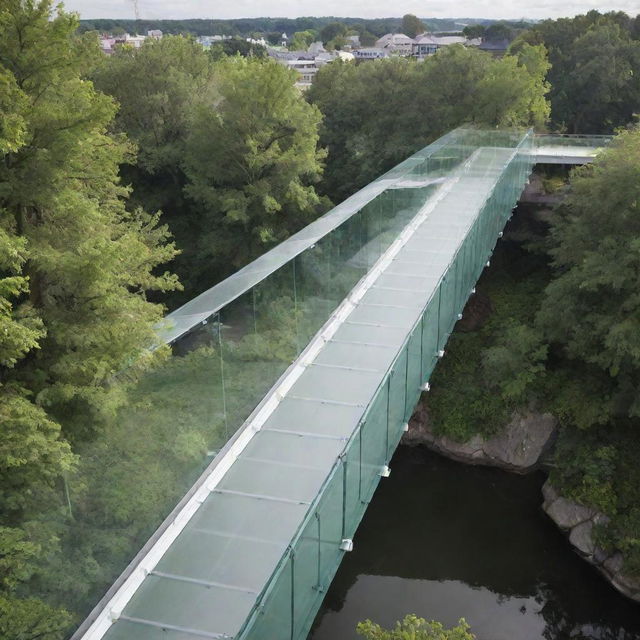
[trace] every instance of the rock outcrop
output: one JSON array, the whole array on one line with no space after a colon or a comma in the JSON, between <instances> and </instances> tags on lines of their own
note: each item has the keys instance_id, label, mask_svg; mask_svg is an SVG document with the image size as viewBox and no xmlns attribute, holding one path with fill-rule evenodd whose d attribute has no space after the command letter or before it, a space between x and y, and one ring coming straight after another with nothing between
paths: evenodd
<instances>
[{"instance_id":1,"label":"rock outcrop","mask_svg":"<svg viewBox=\"0 0 640 640\"><path fill-rule=\"evenodd\" d=\"M476 435L465 443L459 443L447 437L434 434L430 422L427 408L420 402L409 423L409 430L403 438L403 443L410 445L424 445L450 458L467 463L494 466L518 473L527 473L537 466L553 443L556 430L556 420L549 414L538 414L528 411L516 412L507 426L497 435L487 438Z\"/></svg>"},{"instance_id":2,"label":"rock outcrop","mask_svg":"<svg viewBox=\"0 0 640 640\"><path fill-rule=\"evenodd\" d=\"M599 524L606 524L608 520L607 516L592 509L576 503L560 495L551 484L548 479L543 488L543 509L556 524L560 528L568 535L569 540L579 554L598 569L619 592L640 603L640 579L631 577L623 573L623 555L618 551L611 553L597 546L593 538L593 527Z\"/></svg>"}]
</instances>

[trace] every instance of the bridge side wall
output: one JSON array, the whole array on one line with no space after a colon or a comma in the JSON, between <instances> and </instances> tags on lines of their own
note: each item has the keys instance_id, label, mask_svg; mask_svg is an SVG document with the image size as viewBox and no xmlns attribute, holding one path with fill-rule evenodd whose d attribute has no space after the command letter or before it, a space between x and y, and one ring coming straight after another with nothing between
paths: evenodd
<instances>
[{"instance_id":1,"label":"bridge side wall","mask_svg":"<svg viewBox=\"0 0 640 640\"><path fill-rule=\"evenodd\" d=\"M305 640L319 607L343 557L345 542L353 537L379 482L381 471L393 454L421 393L421 387L428 381L451 332L491 254L501 231L510 217L533 166L530 150L533 143L533 136L527 136L514 156L471 225L434 294L425 305L421 316L403 345L359 424L312 505L303 524L260 597L257 604L238 637L244 640Z\"/></svg>"}]
</instances>

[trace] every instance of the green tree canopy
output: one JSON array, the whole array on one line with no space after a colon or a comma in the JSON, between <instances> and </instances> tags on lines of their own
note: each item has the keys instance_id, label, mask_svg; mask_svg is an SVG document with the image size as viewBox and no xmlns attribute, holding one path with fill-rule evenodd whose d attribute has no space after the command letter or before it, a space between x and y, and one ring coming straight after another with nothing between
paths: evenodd
<instances>
[{"instance_id":1,"label":"green tree canopy","mask_svg":"<svg viewBox=\"0 0 640 640\"><path fill-rule=\"evenodd\" d=\"M486 27L481 24L477 24L473 25L469 25L464 27L462 32L468 39L483 38L486 31Z\"/></svg>"},{"instance_id":2,"label":"green tree canopy","mask_svg":"<svg viewBox=\"0 0 640 640\"><path fill-rule=\"evenodd\" d=\"M596 162L573 172L571 192L565 203L555 211L551 231L551 254L556 276L548 287L538 321L546 340L561 349L567 359L584 363L584 368L600 371L599 393L593 393L593 388L584 388L572 410L574 424L585 426L606 422L616 415L640 417L640 298L638 294L638 274L640 270L640 217L637 210L640 199L640 128L619 133L610 149L602 153Z\"/></svg>"},{"instance_id":3,"label":"green tree canopy","mask_svg":"<svg viewBox=\"0 0 640 640\"><path fill-rule=\"evenodd\" d=\"M152 326L162 315L162 308L146 301L146 291L171 289L178 285L175 277L157 268L176 254L165 227L159 227L157 218L139 209L126 211L127 189L118 182L119 165L134 158L127 139L108 133L116 109L112 99L97 92L85 76L102 57L94 35L76 37L77 18L58 9L53 13L50 0L7 0L0 8L0 73L2 124L0 133L0 328L4 336L0 350L0 555L3 566L0 588L0 631L8 638L59 638L70 621L69 615L34 598L18 599L16 595L57 549L60 534L51 520L35 521L58 501L63 477L74 470L78 460L71 447L95 436L105 418L122 400L113 375L141 355L156 337Z\"/></svg>"},{"instance_id":4,"label":"green tree canopy","mask_svg":"<svg viewBox=\"0 0 640 640\"><path fill-rule=\"evenodd\" d=\"M316 217L321 212L321 202L312 185L320 176L322 155L317 146L320 115L317 109L303 101L294 85L294 73L276 62L251 59L220 61L218 65L220 100L214 105L201 104L195 111L186 149L186 170L189 182L185 190L196 205L200 233L197 241L199 261L210 270L212 264L223 270L237 269Z\"/></svg>"},{"instance_id":5,"label":"green tree canopy","mask_svg":"<svg viewBox=\"0 0 640 640\"><path fill-rule=\"evenodd\" d=\"M369 620L359 623L357 627L357 633L368 640L474 640L475 636L470 631L470 627L462 618L455 627L447 629L439 622L425 620L414 615L408 615L402 621L398 621L393 629L387 630Z\"/></svg>"},{"instance_id":6,"label":"green tree canopy","mask_svg":"<svg viewBox=\"0 0 640 640\"><path fill-rule=\"evenodd\" d=\"M548 75L550 85L551 119L554 126L572 133L612 133L617 127L624 126L630 122L640 103L640 44L635 31L638 21L621 12L613 12L603 15L596 11L590 11L585 15L542 22L520 36L514 43L514 51L522 40L534 44L544 44L548 51L551 68Z\"/></svg>"},{"instance_id":7,"label":"green tree canopy","mask_svg":"<svg viewBox=\"0 0 640 640\"><path fill-rule=\"evenodd\" d=\"M419 64L412 60L400 59L383 60L371 65L352 65L335 62L322 68L307 95L308 99L319 107L324 117L321 130L321 143L329 152L323 187L331 199L341 199L449 130L466 123L482 126L542 126L549 112L545 96L548 89L544 79L547 68L546 54L543 47L528 47L517 55L496 59L486 53L460 46L450 46ZM376 99L372 98L370 89L376 86Z\"/></svg>"},{"instance_id":8,"label":"green tree canopy","mask_svg":"<svg viewBox=\"0 0 640 640\"><path fill-rule=\"evenodd\" d=\"M228 56L239 55L245 57L253 57L262 58L266 57L267 53L266 47L262 45L249 42L241 38L232 38L215 43L211 46L210 53L214 59L218 59L223 56Z\"/></svg>"},{"instance_id":9,"label":"green tree canopy","mask_svg":"<svg viewBox=\"0 0 640 640\"><path fill-rule=\"evenodd\" d=\"M321 29L320 34L320 38L324 44L326 44L338 38L344 38L348 32L348 26L341 22L331 22Z\"/></svg>"},{"instance_id":10,"label":"green tree canopy","mask_svg":"<svg viewBox=\"0 0 640 640\"><path fill-rule=\"evenodd\" d=\"M300 31L294 33L289 43L289 49L294 51L305 50L318 38L318 32L314 30L306 30Z\"/></svg>"},{"instance_id":11,"label":"green tree canopy","mask_svg":"<svg viewBox=\"0 0 640 640\"><path fill-rule=\"evenodd\" d=\"M426 28L420 19L416 16L412 14L405 14L402 19L401 32L411 38L415 38L416 36L425 32Z\"/></svg>"}]
</instances>

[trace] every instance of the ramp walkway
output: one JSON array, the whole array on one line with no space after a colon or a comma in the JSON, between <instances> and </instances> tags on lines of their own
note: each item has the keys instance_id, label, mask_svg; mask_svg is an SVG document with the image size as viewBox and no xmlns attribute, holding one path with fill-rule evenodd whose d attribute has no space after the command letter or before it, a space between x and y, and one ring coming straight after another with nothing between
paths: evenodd
<instances>
[{"instance_id":1,"label":"ramp walkway","mask_svg":"<svg viewBox=\"0 0 640 640\"><path fill-rule=\"evenodd\" d=\"M207 439L208 458L188 472L199 477L73 637L89 640L193 640L197 638L259 640L304 640L343 555L352 549L354 534L380 479L389 474L389 461L454 327L513 210L538 154L533 133L457 129L428 146L265 255L168 316L159 333L174 351L163 372L150 380L151 392L161 387L163 403L154 419L179 429L195 423ZM141 419L134 411L122 420Z\"/></svg>"}]
</instances>

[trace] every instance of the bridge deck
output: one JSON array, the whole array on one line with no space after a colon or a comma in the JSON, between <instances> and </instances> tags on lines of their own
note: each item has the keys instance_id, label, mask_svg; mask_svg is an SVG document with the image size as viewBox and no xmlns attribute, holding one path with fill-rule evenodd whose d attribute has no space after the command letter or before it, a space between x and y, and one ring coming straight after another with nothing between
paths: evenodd
<instances>
[{"instance_id":1,"label":"bridge deck","mask_svg":"<svg viewBox=\"0 0 640 640\"><path fill-rule=\"evenodd\" d=\"M405 161L402 172L372 184L354 198L365 208L373 202L392 203L397 230L381 231L369 241L353 242L342 263L346 272L364 274L358 282L249 418L238 434L221 452L218 465L205 474L127 574L76 636L88 640L192 640L196 638L224 638L276 640L305 638L315 614L420 395L420 386L426 383L535 162L532 135L497 134L468 131ZM242 321L225 324L206 293L176 314L177 322L168 330L172 340L204 320L215 318L218 338L239 332ZM269 254L238 274L251 286L268 271ZM305 236L305 230L286 245L293 256ZM216 288L231 300L226 282ZM329 228L335 222L321 219L317 225ZM333 308L329 298L323 308Z\"/></svg>"},{"instance_id":2,"label":"bridge deck","mask_svg":"<svg viewBox=\"0 0 640 640\"><path fill-rule=\"evenodd\" d=\"M165 630L170 628L183 637L236 638L309 509L386 376L388 370L436 290L477 215L515 153L514 149L480 148L459 175L451 176L430 196L413 221L414 228L402 247L392 247L381 259L382 268L353 309L305 370L200 507L128 604L106 637L110 640L129 638L167 638ZM393 451L401 434L396 430L387 449ZM378 477L382 465L374 465L372 481ZM433 344L429 356L435 362L437 354ZM341 535L331 540L334 546L341 543ZM401 424L408 408L403 406Z\"/></svg>"}]
</instances>

